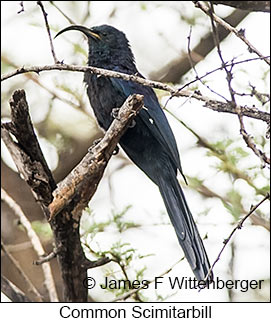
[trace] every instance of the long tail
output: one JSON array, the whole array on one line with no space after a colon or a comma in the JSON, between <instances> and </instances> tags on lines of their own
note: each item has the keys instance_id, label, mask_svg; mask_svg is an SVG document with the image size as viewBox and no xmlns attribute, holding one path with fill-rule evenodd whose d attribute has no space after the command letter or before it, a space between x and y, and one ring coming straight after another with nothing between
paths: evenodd
<instances>
[{"instance_id":1,"label":"long tail","mask_svg":"<svg viewBox=\"0 0 271 323\"><path fill-rule=\"evenodd\" d=\"M210 269L210 265L207 254L197 228L187 204L184 194L172 169L171 178L160 176L158 180L158 185L168 213L177 235L180 244L184 252L185 256L191 267L197 280L204 280ZM212 280L212 272L209 276L208 280Z\"/></svg>"}]
</instances>

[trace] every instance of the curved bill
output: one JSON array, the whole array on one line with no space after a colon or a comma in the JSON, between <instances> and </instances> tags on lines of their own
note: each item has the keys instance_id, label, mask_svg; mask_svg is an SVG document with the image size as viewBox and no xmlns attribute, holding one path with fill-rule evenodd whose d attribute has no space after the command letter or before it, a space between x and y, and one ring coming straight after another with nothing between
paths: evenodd
<instances>
[{"instance_id":1,"label":"curved bill","mask_svg":"<svg viewBox=\"0 0 271 323\"><path fill-rule=\"evenodd\" d=\"M67 27L58 32L54 38L55 38L61 34L67 31L71 30L75 30L79 31L83 33L88 37L90 37L97 40L97 39L99 40L101 39L99 35L96 33L92 31L88 28L84 26L78 25L73 25L68 27Z\"/></svg>"}]
</instances>

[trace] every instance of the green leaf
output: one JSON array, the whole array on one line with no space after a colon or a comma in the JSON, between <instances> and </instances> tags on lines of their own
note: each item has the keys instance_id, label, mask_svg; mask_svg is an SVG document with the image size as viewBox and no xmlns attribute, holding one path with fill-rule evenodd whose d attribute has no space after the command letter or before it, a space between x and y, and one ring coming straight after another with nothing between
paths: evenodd
<instances>
[{"instance_id":1,"label":"green leaf","mask_svg":"<svg viewBox=\"0 0 271 323\"><path fill-rule=\"evenodd\" d=\"M53 235L52 236L52 231L50 226L49 223L47 223L40 221L36 220L31 222L31 225L34 231L42 238L47 240L51 239Z\"/></svg>"}]
</instances>

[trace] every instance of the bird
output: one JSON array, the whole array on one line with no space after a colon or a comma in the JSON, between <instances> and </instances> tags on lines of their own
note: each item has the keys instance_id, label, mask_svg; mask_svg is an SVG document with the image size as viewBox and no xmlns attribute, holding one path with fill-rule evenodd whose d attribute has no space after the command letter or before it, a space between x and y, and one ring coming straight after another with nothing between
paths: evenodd
<instances>
[{"instance_id":1,"label":"bird","mask_svg":"<svg viewBox=\"0 0 271 323\"><path fill-rule=\"evenodd\" d=\"M197 280L207 282L213 280L213 275L205 248L181 187L177 178L178 171L185 178L182 170L179 153L174 135L165 114L160 105L154 90L150 87L127 80L99 75L89 72L85 72L84 77L88 97L99 126L106 131L111 124L114 118L112 111L121 107L130 94L140 94L144 96L144 106L140 111L129 128L120 139L119 144L134 164L138 166L158 187L162 197L168 214L186 258ZM89 28L81 25L71 25L59 31L55 37L65 32L74 30L83 33L88 39L88 65L144 78L137 68L130 44L125 34L113 26L105 24Z\"/></svg>"}]
</instances>

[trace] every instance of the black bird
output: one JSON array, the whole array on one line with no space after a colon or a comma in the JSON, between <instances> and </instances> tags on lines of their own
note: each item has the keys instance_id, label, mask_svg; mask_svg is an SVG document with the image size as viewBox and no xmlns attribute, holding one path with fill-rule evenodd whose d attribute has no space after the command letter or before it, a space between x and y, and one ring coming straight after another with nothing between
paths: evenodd
<instances>
[{"instance_id":1,"label":"black bird","mask_svg":"<svg viewBox=\"0 0 271 323\"><path fill-rule=\"evenodd\" d=\"M87 93L99 125L106 131L113 120L112 109L120 108L128 96L135 93L144 95L144 107L135 118L134 125L127 130L120 140L120 145L132 161L158 186L171 221L175 229L179 242L190 265L197 279L204 280L210 268L209 260L199 233L188 206L183 192L177 180L177 169L182 173L179 155L175 139L166 117L152 88L131 81L127 81L117 78L111 78L86 72L84 76L84 80L87 86ZM56 36L70 30L78 30L87 36L89 48L88 65L124 73L137 75L143 77L136 68L134 57L125 34L112 26L104 25L89 28L78 25L72 25L60 31ZM209 280L213 279L210 273Z\"/></svg>"}]
</instances>

